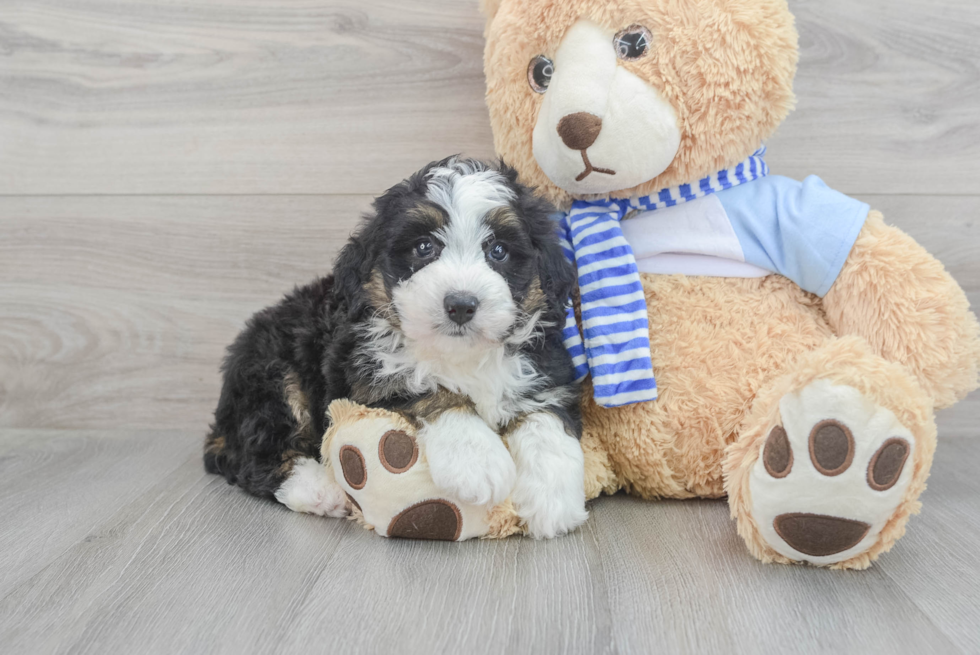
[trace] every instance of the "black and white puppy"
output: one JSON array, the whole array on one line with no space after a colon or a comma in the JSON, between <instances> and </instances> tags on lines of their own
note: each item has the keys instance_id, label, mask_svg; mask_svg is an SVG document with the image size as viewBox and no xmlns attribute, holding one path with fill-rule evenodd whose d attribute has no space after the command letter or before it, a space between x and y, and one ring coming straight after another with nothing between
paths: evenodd
<instances>
[{"instance_id":1,"label":"black and white puppy","mask_svg":"<svg viewBox=\"0 0 980 655\"><path fill-rule=\"evenodd\" d=\"M205 450L205 468L256 495L274 498L293 510L331 516L346 514L346 497L328 469L318 463L321 438L329 422L325 409L332 400L342 398L403 413L417 424L435 485L463 502L493 505L511 496L531 535L549 538L574 529L586 520L578 388L561 336L574 275L558 244L550 206L516 181L516 173L508 167L453 157L427 166L374 201L374 211L340 253L332 274L296 290L277 305L257 313L230 348L224 366L224 385Z\"/></svg>"}]
</instances>

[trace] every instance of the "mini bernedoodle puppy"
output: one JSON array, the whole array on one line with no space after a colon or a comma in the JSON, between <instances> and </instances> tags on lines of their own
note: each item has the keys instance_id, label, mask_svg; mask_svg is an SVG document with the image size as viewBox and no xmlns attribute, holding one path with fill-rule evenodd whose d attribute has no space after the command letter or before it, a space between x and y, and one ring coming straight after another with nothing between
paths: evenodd
<instances>
[{"instance_id":1,"label":"mini bernedoodle puppy","mask_svg":"<svg viewBox=\"0 0 980 655\"><path fill-rule=\"evenodd\" d=\"M574 529L586 520L578 386L561 335L575 275L560 249L551 215L555 209L516 181L516 172L505 166L454 157L429 165L376 200L373 212L341 251L332 274L296 290L277 305L257 313L229 349L223 369L224 384L205 451L205 468L256 496L271 497L295 511L332 516L347 514L345 495L329 471L318 462L321 440L330 419L324 410L332 400L342 398L403 413L417 424L435 485L465 503L493 505L511 497L531 536L547 539Z\"/></svg>"}]
</instances>

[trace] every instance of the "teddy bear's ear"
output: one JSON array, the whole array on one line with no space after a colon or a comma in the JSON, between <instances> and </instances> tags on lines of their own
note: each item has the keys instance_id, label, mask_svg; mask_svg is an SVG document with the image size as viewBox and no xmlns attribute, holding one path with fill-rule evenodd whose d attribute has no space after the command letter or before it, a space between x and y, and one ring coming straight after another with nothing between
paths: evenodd
<instances>
[{"instance_id":1,"label":"teddy bear's ear","mask_svg":"<svg viewBox=\"0 0 980 655\"><path fill-rule=\"evenodd\" d=\"M492 21L496 15L503 1L504 0L480 0L480 8L482 12L486 17L488 23Z\"/></svg>"}]
</instances>

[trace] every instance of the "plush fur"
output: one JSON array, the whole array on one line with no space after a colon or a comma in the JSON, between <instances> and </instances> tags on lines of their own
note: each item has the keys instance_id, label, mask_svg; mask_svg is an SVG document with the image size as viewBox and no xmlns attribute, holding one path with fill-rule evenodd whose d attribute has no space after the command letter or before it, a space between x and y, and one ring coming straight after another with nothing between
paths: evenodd
<instances>
[{"instance_id":1,"label":"plush fur","mask_svg":"<svg viewBox=\"0 0 980 655\"><path fill-rule=\"evenodd\" d=\"M224 368L224 384L205 452L205 468L257 496L274 498L299 511L336 515L345 513L346 498L333 481L315 470L328 421L326 409L333 400L347 398L367 406L397 411L419 428L419 439L426 441L434 481L458 499L475 504L498 503L508 496L516 480L545 475L578 480L578 499L567 500L568 490L558 487L561 509L574 517L556 517L566 531L584 520L581 466L543 454L544 462L566 470L515 467L499 435L548 418L549 433L541 437L560 453L576 442L582 428L571 361L560 339L574 276L557 243L551 206L517 182L513 169L454 157L429 165L375 201L374 210L340 253L332 274L295 290L280 303L256 314L229 349ZM470 305L452 305L462 296Z\"/></svg>"},{"instance_id":2,"label":"plush fur","mask_svg":"<svg viewBox=\"0 0 980 655\"><path fill-rule=\"evenodd\" d=\"M484 5L492 19L487 22L485 60L488 104L496 151L519 171L522 181L539 188L545 196L562 207L574 197L545 176L534 156L532 135L544 95L529 92L526 73L530 60L541 54L552 56L569 27L583 17L615 31L634 24L646 25L654 34L653 52L649 56L619 65L650 83L675 109L682 139L674 161L660 175L635 186L615 190L614 198L646 194L695 179L746 158L775 131L794 105L792 84L798 57L795 24L784 0L560 0L499 0Z\"/></svg>"},{"instance_id":3,"label":"plush fur","mask_svg":"<svg viewBox=\"0 0 980 655\"><path fill-rule=\"evenodd\" d=\"M936 431L931 400L916 383L905 369L874 354L865 341L857 337L846 337L828 342L820 348L807 353L781 376L759 392L739 430L739 438L728 449L724 470L732 515L738 522L738 530L752 553L762 561L788 563L792 560L778 554L761 537L750 508L749 473L759 456L765 440L773 426L780 424L779 401L787 394L805 387L816 380L825 380L855 388L877 405L891 410L912 433L916 444L911 483L905 495L873 545L866 551L832 566L839 569L865 569L883 552L887 552L903 534L909 517L921 508L918 498L925 486L936 445Z\"/></svg>"},{"instance_id":4,"label":"plush fur","mask_svg":"<svg viewBox=\"0 0 980 655\"><path fill-rule=\"evenodd\" d=\"M903 364L939 409L951 406L976 388L980 358L980 327L965 294L939 261L929 254L910 237L897 228L886 225L880 212L872 212L838 280L822 303L829 323L836 334L857 335L866 340L874 352L888 360Z\"/></svg>"},{"instance_id":5,"label":"plush fur","mask_svg":"<svg viewBox=\"0 0 980 655\"><path fill-rule=\"evenodd\" d=\"M657 401L609 410L596 406L588 383L583 390L583 446L587 496L624 490L646 498L727 497L740 534L753 554L765 562L803 561L840 568L865 568L900 537L924 487L936 442L933 410L950 405L978 386L980 328L963 291L936 260L909 237L871 213L834 287L822 300L776 274L759 280L641 274L648 307L653 364L660 394ZM562 205L590 195L559 187L542 171L533 137L548 95L528 84L528 63L539 55L555 60L572 25L595 24L608 35L637 24L650 30L653 42L647 55L634 61L621 59L616 66L643 80L673 106L682 138L670 166L641 183L609 190L609 197L638 196L697 179L740 162L776 129L793 106L792 82L797 60L797 36L785 0L492 0L485 2L487 97L497 150L513 164L525 182L539 186L547 197ZM911 458L890 515L870 528L861 550L840 558L780 555L766 540L753 514L752 475L759 475L763 450L774 429L796 421L790 400L831 383L841 392L827 396L826 417L866 415L894 417L913 441ZM852 480L869 473L874 429L855 424L853 438L861 455L848 470ZM853 498L839 498L857 514L881 500L872 488L859 485ZM787 496L785 512L805 512L833 490ZM796 473L813 477L811 455L794 452ZM815 483L827 490L840 489L841 481L825 476ZM561 62L556 60L553 80L559 80ZM790 473L786 489L799 487ZM592 162L615 169L617 162Z\"/></svg>"}]
</instances>

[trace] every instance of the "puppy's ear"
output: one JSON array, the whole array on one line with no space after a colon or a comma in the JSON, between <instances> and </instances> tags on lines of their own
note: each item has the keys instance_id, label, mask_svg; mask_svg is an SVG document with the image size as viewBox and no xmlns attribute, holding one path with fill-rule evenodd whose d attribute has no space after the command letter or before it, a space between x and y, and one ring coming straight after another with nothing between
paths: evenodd
<instances>
[{"instance_id":1,"label":"puppy's ear","mask_svg":"<svg viewBox=\"0 0 980 655\"><path fill-rule=\"evenodd\" d=\"M373 212L364 216L361 226L342 250L334 266L335 283L338 293L347 303L350 320L360 320L371 305L365 285L370 281L381 252L386 248L390 225L403 210L404 206L413 195L425 189L427 176L432 167L439 165L443 162L433 162L405 180L395 185L373 201Z\"/></svg>"},{"instance_id":2,"label":"puppy's ear","mask_svg":"<svg viewBox=\"0 0 980 655\"><path fill-rule=\"evenodd\" d=\"M547 301L547 308L544 319L556 325L559 329L563 329L565 324L566 309L576 282L576 276L573 268L566 258L555 236L542 242L538 249L538 271L541 287Z\"/></svg>"},{"instance_id":3,"label":"puppy's ear","mask_svg":"<svg viewBox=\"0 0 980 655\"><path fill-rule=\"evenodd\" d=\"M536 251L538 274L541 287L547 301L547 308L544 319L555 324L560 329L564 328L566 308L577 280L573 266L566 259L558 238L559 225L557 220L560 214L554 206L517 181L517 172L502 162L499 166L500 172L506 177L517 193L517 209L527 222L532 242Z\"/></svg>"},{"instance_id":4,"label":"puppy's ear","mask_svg":"<svg viewBox=\"0 0 980 655\"><path fill-rule=\"evenodd\" d=\"M339 297L346 301L349 317L353 320L359 320L368 307L368 303L364 285L370 276L372 264L363 234L353 235L345 247L341 251L333 268L334 282Z\"/></svg>"}]
</instances>

